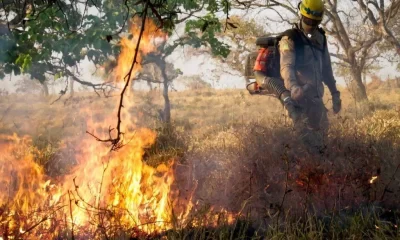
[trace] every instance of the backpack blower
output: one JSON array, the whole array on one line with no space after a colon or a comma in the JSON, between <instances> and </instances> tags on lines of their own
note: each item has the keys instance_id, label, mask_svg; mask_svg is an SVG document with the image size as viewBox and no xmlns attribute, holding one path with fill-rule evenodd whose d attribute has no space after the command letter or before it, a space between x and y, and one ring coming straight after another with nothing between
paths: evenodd
<instances>
[{"instance_id":1,"label":"backpack blower","mask_svg":"<svg viewBox=\"0 0 400 240\"><path fill-rule=\"evenodd\" d=\"M296 61L302 62L304 57L304 47L305 43L303 39L301 30L297 26L287 30L281 34L275 37L267 36L257 38L256 44L259 48L258 52L252 52L247 56L245 64L245 71L244 73L247 83L246 87L250 94L270 95L279 98L283 92L288 91L285 87L280 74L280 63L279 42L283 36L287 36L294 41L296 56L297 56ZM324 49L326 45L326 40L325 33L321 28L317 28L324 36L324 42L325 40ZM261 84L255 80L257 75L259 75L258 79L263 79L267 80Z\"/></svg>"},{"instance_id":2,"label":"backpack blower","mask_svg":"<svg viewBox=\"0 0 400 240\"><path fill-rule=\"evenodd\" d=\"M283 87L283 82L280 76L280 58L278 44L282 36L274 37L267 36L257 38L256 44L259 48L258 52L253 52L249 53L246 59L245 66L244 74L247 83L246 88L251 95L256 94L263 95L276 96L276 91L274 91L275 87L273 86L261 86L256 80L256 75L259 74L272 78L276 81L279 81L278 85L282 85Z\"/></svg>"}]
</instances>

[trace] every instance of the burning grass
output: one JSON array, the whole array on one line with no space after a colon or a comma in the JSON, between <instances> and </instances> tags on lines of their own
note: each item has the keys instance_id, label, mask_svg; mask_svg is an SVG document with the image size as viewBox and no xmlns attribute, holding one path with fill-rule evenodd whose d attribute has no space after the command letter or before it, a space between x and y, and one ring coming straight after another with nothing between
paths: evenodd
<instances>
[{"instance_id":1,"label":"burning grass","mask_svg":"<svg viewBox=\"0 0 400 240\"><path fill-rule=\"evenodd\" d=\"M43 238L48 239L60 237L67 231L66 237L92 238L97 239L118 236L122 232L132 236L138 232L148 234L171 229L173 216L178 219L185 214L184 210L176 215L172 214L173 201L170 188L174 180L172 168L173 160L161 163L154 168L142 161L144 150L154 144L156 134L149 129L136 127L135 117L128 111L123 111L123 107L129 109L133 106L132 91L128 90L124 95L125 99L117 108L110 111L113 115L99 116L97 112L85 107L78 109L78 113L86 116L82 121L85 125L87 135L69 139L76 147L69 169L62 175L51 176L52 159L57 159L52 143L41 146L40 142L32 141L30 136L19 137L15 134L11 136L5 135L0 138L1 152L4 156L0 161L0 181L1 195L0 204L3 210L0 235L4 238ZM137 18L131 25L132 39L122 38L122 51L118 59L118 64L111 78L119 85L125 75L135 74L140 68L140 64L131 65L133 61L139 61L142 55L155 50L153 39L166 36L150 21L146 21L146 29L139 31ZM131 53L136 41L141 38L142 42L134 57ZM60 124L49 119L44 125L46 130L51 123ZM117 116L117 128L110 127L115 120L112 116ZM113 151L104 143L112 143L112 150L120 150ZM60 151L67 150L60 142ZM114 139L121 140L115 143Z\"/></svg>"},{"instance_id":2,"label":"burning grass","mask_svg":"<svg viewBox=\"0 0 400 240\"><path fill-rule=\"evenodd\" d=\"M324 152L320 156L310 155L294 137L289 125L271 102L271 111L261 112L256 105L261 99L251 98L236 91L223 91L200 98L198 103L210 106L209 111L213 113L202 119L186 115L188 106L196 111L195 103L184 93L174 95L176 120L172 126L164 127L146 113L131 122L132 136L124 136L131 141L117 153L109 154L107 147L84 134L84 130L95 130L97 135L107 134L108 130L104 124L110 118L102 100L81 98L78 105L91 108L91 112L76 113L77 105L60 102L51 106L45 104L46 100L35 99L37 103L29 108L21 104L2 118L1 159L1 181L0 236L4 239L20 238L27 239L75 238L144 239L246 239L279 238L296 239L305 237L314 239L379 238L398 238L398 202L400 179L399 161L400 151L399 112L395 110L381 110L371 111L358 119L352 115L356 109L348 104L341 118L331 118L331 127ZM135 116L150 110L140 95L131 99L136 102L127 116ZM221 98L229 105L220 111ZM42 121L47 114L53 114L58 117ZM3 110L7 107L7 98L2 98ZM31 116L27 121L14 115ZM229 97L237 99L230 104ZM14 136L9 132L19 132Z\"/></svg>"},{"instance_id":3,"label":"burning grass","mask_svg":"<svg viewBox=\"0 0 400 240\"><path fill-rule=\"evenodd\" d=\"M124 90L124 101L112 98L100 99L83 94L49 105L49 100L26 95L22 101L19 95L0 97L0 191L0 239L220 239L303 238L324 239L399 237L397 213L399 177L400 134L399 112L393 111L388 103L376 101L372 104L351 106L351 101L345 101L342 118L334 119L328 138L324 142L326 148L318 155L308 153L292 132L276 101L256 96L251 97L243 91L228 90L219 92L212 90L171 94L171 100L175 122L167 127L156 120L160 98L154 93L133 95L132 89ZM165 41L166 37L151 21L146 21L146 28L141 32L139 18L131 22L131 36L121 40L121 53L117 60L117 66L109 77L118 86L124 85L125 76L135 75L141 68L140 59L146 54L156 50L157 41ZM140 34L142 41L140 48L135 47ZM382 211L370 207L376 205L386 209ZM109 102L121 102L116 107Z\"/></svg>"},{"instance_id":4,"label":"burning grass","mask_svg":"<svg viewBox=\"0 0 400 240\"><path fill-rule=\"evenodd\" d=\"M196 97L189 92L171 94L175 122L170 126L164 126L156 120L157 107L162 97L142 93L128 98L131 102L125 115L128 144L118 152L109 154L109 148L85 134L86 129L99 135L108 134L108 126L116 119L108 99L95 98L86 94L50 105L51 100L24 95L26 103L15 96L3 96L0 100L1 159L0 164L1 179L0 236L4 239L73 239L103 238L114 239L237 239L288 238L335 239L398 238L398 202L400 179L399 161L400 125L396 102L389 102L399 97L394 92L389 99L373 94L370 106L353 105L344 93L345 108L341 117L331 116L331 127L324 152L317 156L308 154L296 139L275 101L267 98L252 97L236 90L216 91L208 90L205 95L200 91ZM259 110L264 105L267 111Z\"/></svg>"}]
</instances>

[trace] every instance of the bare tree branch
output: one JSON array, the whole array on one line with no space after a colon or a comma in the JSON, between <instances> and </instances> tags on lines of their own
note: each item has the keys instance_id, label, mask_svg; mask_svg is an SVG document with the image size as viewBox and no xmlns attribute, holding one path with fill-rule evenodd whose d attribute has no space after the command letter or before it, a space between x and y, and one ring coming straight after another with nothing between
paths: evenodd
<instances>
[{"instance_id":1,"label":"bare tree branch","mask_svg":"<svg viewBox=\"0 0 400 240\"><path fill-rule=\"evenodd\" d=\"M137 63L137 59L140 47L140 45L143 35L145 29L145 25L147 18L147 13L149 5L149 0L146 0L143 12L141 27L137 42L136 44L135 51L131 66L129 71L125 77L124 76L125 83L124 87L121 92L120 97L117 116L117 125L116 129L117 133L116 137L111 137L111 133L114 129L110 127L109 130L109 139L101 139L95 136L87 131L87 133L93 136L98 141L105 142L109 142L112 144L111 151L115 151L121 148L125 144L121 141L122 139L122 135L124 134L121 130L121 125L122 121L121 116L122 108L124 108L123 102L125 93L127 89L132 78L133 71L134 67Z\"/></svg>"}]
</instances>

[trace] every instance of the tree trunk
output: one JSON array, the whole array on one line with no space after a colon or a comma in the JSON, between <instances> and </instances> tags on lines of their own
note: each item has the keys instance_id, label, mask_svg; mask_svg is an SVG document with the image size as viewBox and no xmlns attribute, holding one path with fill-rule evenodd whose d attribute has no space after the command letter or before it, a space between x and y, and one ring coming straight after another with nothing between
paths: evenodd
<instances>
[{"instance_id":1,"label":"tree trunk","mask_svg":"<svg viewBox=\"0 0 400 240\"><path fill-rule=\"evenodd\" d=\"M165 122L169 124L171 121L171 110L169 97L168 93L169 87L169 83L168 78L166 72L165 65L164 63L161 67L161 72L163 80L163 88L164 106L164 114L163 118Z\"/></svg>"},{"instance_id":2,"label":"tree trunk","mask_svg":"<svg viewBox=\"0 0 400 240\"><path fill-rule=\"evenodd\" d=\"M366 73L364 69L363 73L362 78L363 76L363 83L365 87L367 84L366 77Z\"/></svg>"},{"instance_id":3,"label":"tree trunk","mask_svg":"<svg viewBox=\"0 0 400 240\"><path fill-rule=\"evenodd\" d=\"M361 101L368 100L365 84L364 86L362 76L362 71L358 70L355 70L351 72L353 79L353 84L352 84L354 88L354 93L357 101Z\"/></svg>"},{"instance_id":4,"label":"tree trunk","mask_svg":"<svg viewBox=\"0 0 400 240\"><path fill-rule=\"evenodd\" d=\"M162 115L160 110L161 119L166 123L169 124L171 121L171 109L169 95L169 85L170 81L172 81L173 77L172 76L170 80L167 72L167 63L165 59L167 57L161 54L148 54L147 56L148 60L150 60L157 65L159 69L161 74L160 78L160 82L163 84L163 88L164 108ZM162 90L159 87L160 91Z\"/></svg>"},{"instance_id":5,"label":"tree trunk","mask_svg":"<svg viewBox=\"0 0 400 240\"><path fill-rule=\"evenodd\" d=\"M42 82L41 80L40 83L42 87L42 94L45 96L49 96L49 91L47 83L44 81Z\"/></svg>"},{"instance_id":6,"label":"tree trunk","mask_svg":"<svg viewBox=\"0 0 400 240\"><path fill-rule=\"evenodd\" d=\"M69 81L70 86L69 84L70 92L70 96L73 97L74 93L74 83L75 81L71 79Z\"/></svg>"},{"instance_id":7,"label":"tree trunk","mask_svg":"<svg viewBox=\"0 0 400 240\"><path fill-rule=\"evenodd\" d=\"M153 87L150 81L147 81L147 84L149 88L149 91L153 92L151 91L153 91Z\"/></svg>"}]
</instances>

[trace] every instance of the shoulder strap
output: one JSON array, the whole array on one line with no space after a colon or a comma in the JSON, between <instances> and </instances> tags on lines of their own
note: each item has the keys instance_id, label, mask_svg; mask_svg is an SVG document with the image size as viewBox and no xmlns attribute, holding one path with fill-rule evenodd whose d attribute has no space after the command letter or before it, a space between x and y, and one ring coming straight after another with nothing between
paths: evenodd
<instances>
[{"instance_id":1,"label":"shoulder strap","mask_svg":"<svg viewBox=\"0 0 400 240\"><path fill-rule=\"evenodd\" d=\"M301 40L301 31L296 27L289 29L285 31L278 36L279 40L284 36L286 36L290 38L290 39L294 41L295 45L297 45Z\"/></svg>"},{"instance_id":2,"label":"shoulder strap","mask_svg":"<svg viewBox=\"0 0 400 240\"><path fill-rule=\"evenodd\" d=\"M325 32L326 33L323 29L324 28L318 27L318 31L322 34L324 39L323 48L323 52L324 54L327 46L327 40L326 36Z\"/></svg>"},{"instance_id":3,"label":"shoulder strap","mask_svg":"<svg viewBox=\"0 0 400 240\"><path fill-rule=\"evenodd\" d=\"M302 33L301 31L295 23L292 28L285 31L278 36L279 41L283 36L286 36L293 40L295 46L296 58L296 62L302 62L304 59L304 47L305 43L302 37Z\"/></svg>"}]
</instances>

